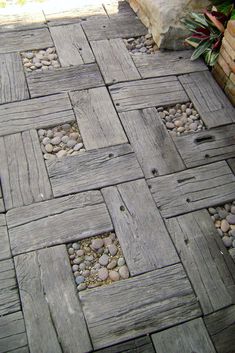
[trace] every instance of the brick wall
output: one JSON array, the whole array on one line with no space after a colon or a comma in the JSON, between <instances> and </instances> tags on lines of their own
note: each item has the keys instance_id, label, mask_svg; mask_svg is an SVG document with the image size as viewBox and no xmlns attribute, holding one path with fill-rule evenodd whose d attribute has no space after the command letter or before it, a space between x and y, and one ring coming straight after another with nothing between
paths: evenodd
<instances>
[{"instance_id":1,"label":"brick wall","mask_svg":"<svg viewBox=\"0 0 235 353\"><path fill-rule=\"evenodd\" d=\"M220 85L224 90L227 95L233 104L235 106L235 20L229 20L227 28L225 31L224 37L222 43L218 60L212 71L215 78Z\"/></svg>"}]
</instances>

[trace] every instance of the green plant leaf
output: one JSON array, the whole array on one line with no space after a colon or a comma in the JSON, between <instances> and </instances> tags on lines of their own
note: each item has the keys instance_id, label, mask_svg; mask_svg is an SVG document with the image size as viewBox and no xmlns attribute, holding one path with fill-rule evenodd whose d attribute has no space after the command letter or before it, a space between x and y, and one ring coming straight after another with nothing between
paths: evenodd
<instances>
[{"instance_id":1,"label":"green plant leaf","mask_svg":"<svg viewBox=\"0 0 235 353\"><path fill-rule=\"evenodd\" d=\"M208 25L205 17L204 14L200 13L197 13L193 12L192 11L191 16L195 21L203 26L206 26L207 28Z\"/></svg>"},{"instance_id":2,"label":"green plant leaf","mask_svg":"<svg viewBox=\"0 0 235 353\"><path fill-rule=\"evenodd\" d=\"M191 60L195 60L199 58L212 44L212 40L208 40L210 41L205 41L200 43L196 49L194 51L191 57Z\"/></svg>"}]
</instances>

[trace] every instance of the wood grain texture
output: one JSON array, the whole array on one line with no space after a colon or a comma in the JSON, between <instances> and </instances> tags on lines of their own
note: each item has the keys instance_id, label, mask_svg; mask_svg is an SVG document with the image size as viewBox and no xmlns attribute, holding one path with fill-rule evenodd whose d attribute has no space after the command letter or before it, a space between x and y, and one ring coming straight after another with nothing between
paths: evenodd
<instances>
[{"instance_id":1,"label":"wood grain texture","mask_svg":"<svg viewBox=\"0 0 235 353\"><path fill-rule=\"evenodd\" d=\"M146 178L151 178L154 176L167 174L179 171L185 169L184 164L176 148L155 108L149 108L142 110L138 110L120 113L120 118L130 142L136 154L138 160L142 168Z\"/></svg>"},{"instance_id":2,"label":"wood grain texture","mask_svg":"<svg viewBox=\"0 0 235 353\"><path fill-rule=\"evenodd\" d=\"M28 99L29 95L25 78L24 71L21 59L19 53L9 53L7 54L0 54L0 104Z\"/></svg>"},{"instance_id":3,"label":"wood grain texture","mask_svg":"<svg viewBox=\"0 0 235 353\"><path fill-rule=\"evenodd\" d=\"M224 125L235 121L235 111L232 105L228 99L225 94L217 83L212 76L210 72L207 71L203 72L192 73L187 75L179 76L179 79L202 119L208 128Z\"/></svg>"},{"instance_id":4,"label":"wood grain texture","mask_svg":"<svg viewBox=\"0 0 235 353\"><path fill-rule=\"evenodd\" d=\"M4 212L5 210L5 208L2 194L1 185L1 181L0 183L0 212ZM1 226L1 222L0 220L0 224Z\"/></svg>"},{"instance_id":5,"label":"wood grain texture","mask_svg":"<svg viewBox=\"0 0 235 353\"><path fill-rule=\"evenodd\" d=\"M17 286L15 275L14 265L12 259L8 259L0 262L0 316L8 314L13 313L20 310L20 303Z\"/></svg>"},{"instance_id":6,"label":"wood grain texture","mask_svg":"<svg viewBox=\"0 0 235 353\"><path fill-rule=\"evenodd\" d=\"M235 176L235 158L230 158L232 159L227 160L228 164L229 165L231 169Z\"/></svg>"},{"instance_id":7,"label":"wood grain texture","mask_svg":"<svg viewBox=\"0 0 235 353\"><path fill-rule=\"evenodd\" d=\"M161 332L152 335L151 337L155 348L157 353L187 353L191 352L204 353L216 353L215 349L204 324L202 318L199 318L179 325Z\"/></svg>"},{"instance_id":8,"label":"wood grain texture","mask_svg":"<svg viewBox=\"0 0 235 353\"><path fill-rule=\"evenodd\" d=\"M47 162L47 166L50 179L54 196L58 196L77 192L91 190L124 182L138 179L143 177L142 171L134 154L130 145L126 144L120 145L86 152L86 153L79 155Z\"/></svg>"},{"instance_id":9,"label":"wood grain texture","mask_svg":"<svg viewBox=\"0 0 235 353\"><path fill-rule=\"evenodd\" d=\"M136 275L179 262L179 259L159 212L156 207L146 183L144 180L139 180L122 184L115 187L103 188L102 193L112 218L116 233L124 253L131 275Z\"/></svg>"},{"instance_id":10,"label":"wood grain texture","mask_svg":"<svg viewBox=\"0 0 235 353\"><path fill-rule=\"evenodd\" d=\"M158 106L167 105L172 105L176 103L189 101L186 94L176 76L169 76L167 77L155 78L143 80L129 82L119 83L113 85L109 87L110 92L117 110L117 111L121 112Z\"/></svg>"},{"instance_id":11,"label":"wood grain texture","mask_svg":"<svg viewBox=\"0 0 235 353\"><path fill-rule=\"evenodd\" d=\"M218 235L214 224L206 210L202 210L167 220L166 224L180 257L201 305L204 314L208 314L227 306L235 302L235 264L226 250L221 239Z\"/></svg>"},{"instance_id":12,"label":"wood grain texture","mask_svg":"<svg viewBox=\"0 0 235 353\"><path fill-rule=\"evenodd\" d=\"M86 150L94 149L111 146L119 144L126 143L127 139L122 127L107 90L104 86L99 88L96 88L85 91L75 92L71 92L70 96L77 120L79 128L81 132Z\"/></svg>"},{"instance_id":13,"label":"wood grain texture","mask_svg":"<svg viewBox=\"0 0 235 353\"><path fill-rule=\"evenodd\" d=\"M58 93L70 91L79 90L102 86L103 84L103 80L98 67L97 64L85 64L87 65L82 65L59 69L50 71L45 75L45 73L38 73L38 72L27 74L27 80L30 93L31 97L36 97Z\"/></svg>"},{"instance_id":14,"label":"wood grain texture","mask_svg":"<svg viewBox=\"0 0 235 353\"><path fill-rule=\"evenodd\" d=\"M0 136L2 136L32 129L46 128L68 122L71 122L75 120L69 98L67 94L60 94L47 97L37 98L14 103L5 104L0 106Z\"/></svg>"},{"instance_id":15,"label":"wood grain texture","mask_svg":"<svg viewBox=\"0 0 235 353\"><path fill-rule=\"evenodd\" d=\"M235 329L235 307L234 305L224 309L205 317L204 320L208 331L210 335L218 353L233 353L235 346L235 337L234 333Z\"/></svg>"},{"instance_id":16,"label":"wood grain texture","mask_svg":"<svg viewBox=\"0 0 235 353\"><path fill-rule=\"evenodd\" d=\"M0 215L0 260L4 260L9 258L11 257L10 246L9 241L7 228L6 223L5 215L1 214Z\"/></svg>"},{"instance_id":17,"label":"wood grain texture","mask_svg":"<svg viewBox=\"0 0 235 353\"><path fill-rule=\"evenodd\" d=\"M122 18L123 20L124 16L128 21L131 17L131 21L132 20L136 19L137 16L128 3L129 2L118 0L112 0L108 1L106 0L104 4L103 5L109 18L111 19L118 18Z\"/></svg>"},{"instance_id":18,"label":"wood grain texture","mask_svg":"<svg viewBox=\"0 0 235 353\"><path fill-rule=\"evenodd\" d=\"M97 351L97 353L121 353L119 352L126 353L155 353L155 351L153 347L153 345L149 336L145 336L123 343L122 343Z\"/></svg>"},{"instance_id":19,"label":"wood grain texture","mask_svg":"<svg viewBox=\"0 0 235 353\"><path fill-rule=\"evenodd\" d=\"M225 161L221 161L204 166L190 169L170 175L149 179L148 183L156 203L160 211L162 216L166 218L213 206L234 200L235 196L235 177Z\"/></svg>"},{"instance_id":20,"label":"wood grain texture","mask_svg":"<svg viewBox=\"0 0 235 353\"><path fill-rule=\"evenodd\" d=\"M71 25L50 27L50 31L54 42L56 47L60 62L62 67L65 67L75 65L79 65L85 63L91 63L95 61L94 57L88 42L82 28L80 24L69 24Z\"/></svg>"},{"instance_id":21,"label":"wood grain texture","mask_svg":"<svg viewBox=\"0 0 235 353\"><path fill-rule=\"evenodd\" d=\"M9 230L9 235L13 254L17 254L50 246L65 243L111 231L113 228L111 220L100 192L94 191L55 199L11 210L7 214L7 219Z\"/></svg>"},{"instance_id":22,"label":"wood grain texture","mask_svg":"<svg viewBox=\"0 0 235 353\"><path fill-rule=\"evenodd\" d=\"M98 64L103 75L106 84L111 84L117 82L127 81L131 80L140 79L140 76L124 43L122 39L118 38L115 39L95 41L91 42L91 45Z\"/></svg>"},{"instance_id":23,"label":"wood grain texture","mask_svg":"<svg viewBox=\"0 0 235 353\"><path fill-rule=\"evenodd\" d=\"M164 51L166 52L158 51L151 55L133 55L132 57L135 64L142 78L148 78L164 76L184 74L193 72L209 70L205 64L202 60L191 61L190 58L193 52L189 50L183 51Z\"/></svg>"},{"instance_id":24,"label":"wood grain texture","mask_svg":"<svg viewBox=\"0 0 235 353\"><path fill-rule=\"evenodd\" d=\"M28 29L41 28L46 27L45 20L45 18L42 10L37 9L32 9L31 7L30 11L28 11L23 8L17 8L17 13L12 11L13 10L7 7L5 8L1 8L0 11L0 21L1 25L0 32L7 32L19 30L24 30Z\"/></svg>"},{"instance_id":25,"label":"wood grain texture","mask_svg":"<svg viewBox=\"0 0 235 353\"><path fill-rule=\"evenodd\" d=\"M202 165L233 157L235 157L235 125L230 125L212 129L209 131L205 131L199 132L195 134L190 134L178 137L180 138L173 137L176 146L185 164L188 168Z\"/></svg>"},{"instance_id":26,"label":"wood grain texture","mask_svg":"<svg viewBox=\"0 0 235 353\"><path fill-rule=\"evenodd\" d=\"M200 309L194 295L190 284L181 265L177 264L163 269L152 271L134 278L114 283L110 286L102 287L79 293L88 327L90 333L94 348L101 348L159 330L178 323L200 316Z\"/></svg>"}]
</instances>

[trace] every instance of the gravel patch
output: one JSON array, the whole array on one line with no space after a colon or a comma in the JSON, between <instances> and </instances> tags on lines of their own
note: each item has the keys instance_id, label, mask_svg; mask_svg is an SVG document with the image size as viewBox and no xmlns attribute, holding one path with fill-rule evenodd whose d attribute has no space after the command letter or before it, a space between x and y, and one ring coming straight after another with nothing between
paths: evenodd
<instances>
[{"instance_id":1,"label":"gravel patch","mask_svg":"<svg viewBox=\"0 0 235 353\"><path fill-rule=\"evenodd\" d=\"M38 72L45 71L55 69L61 67L55 47L51 47L43 50L38 50L23 52L21 54L23 65L26 72L27 72L40 71Z\"/></svg>"},{"instance_id":2,"label":"gravel patch","mask_svg":"<svg viewBox=\"0 0 235 353\"><path fill-rule=\"evenodd\" d=\"M130 53L134 55L143 54L151 54L155 53L158 49L158 48L153 39L151 34L146 34L148 35L137 37L139 38L132 38L124 39L125 44Z\"/></svg>"}]
</instances>

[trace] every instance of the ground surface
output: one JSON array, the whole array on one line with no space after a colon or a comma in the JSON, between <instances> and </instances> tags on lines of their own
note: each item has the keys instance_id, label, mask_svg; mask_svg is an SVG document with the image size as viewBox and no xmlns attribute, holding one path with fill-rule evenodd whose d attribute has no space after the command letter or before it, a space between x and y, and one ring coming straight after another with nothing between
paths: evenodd
<instances>
[{"instance_id":1,"label":"ground surface","mask_svg":"<svg viewBox=\"0 0 235 353\"><path fill-rule=\"evenodd\" d=\"M105 353L189 353L235 353L235 264L233 260L235 241L235 116L233 108L201 61L191 62L189 51L169 53L157 52L146 30L125 2L109 0L103 4L94 1L90 4L70 6L69 0L60 6L39 5L30 15L24 8L16 14L1 10L0 49L0 279L0 353L84 353L94 351Z\"/></svg>"}]
</instances>

